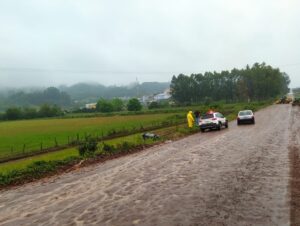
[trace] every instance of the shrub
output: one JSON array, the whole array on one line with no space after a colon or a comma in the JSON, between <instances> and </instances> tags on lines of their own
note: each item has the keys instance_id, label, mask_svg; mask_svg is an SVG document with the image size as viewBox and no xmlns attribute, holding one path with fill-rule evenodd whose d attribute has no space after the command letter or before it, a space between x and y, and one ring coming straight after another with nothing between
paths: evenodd
<instances>
[{"instance_id":1,"label":"shrub","mask_svg":"<svg viewBox=\"0 0 300 226\"><path fill-rule=\"evenodd\" d=\"M148 109L155 109L160 108L160 106L158 102L154 101L152 102L148 105Z\"/></svg>"},{"instance_id":2,"label":"shrub","mask_svg":"<svg viewBox=\"0 0 300 226\"><path fill-rule=\"evenodd\" d=\"M63 115L63 113L61 109L57 106L56 105L52 106L48 105L49 104L45 104L41 106L38 112L39 117L50 117L59 116Z\"/></svg>"},{"instance_id":3,"label":"shrub","mask_svg":"<svg viewBox=\"0 0 300 226\"><path fill-rule=\"evenodd\" d=\"M81 158L73 156L67 158L63 160L47 161L36 161L29 165L24 169L13 170L6 174L0 173L0 186L3 186L18 183L22 183L22 181L29 181L33 179L38 179L52 172L58 171L57 170L61 167L65 166L68 164L73 164L79 160Z\"/></svg>"},{"instance_id":4,"label":"shrub","mask_svg":"<svg viewBox=\"0 0 300 226\"><path fill-rule=\"evenodd\" d=\"M113 98L115 99L111 100L111 104L113 105L113 110L116 111L122 111L124 107L124 103L121 99L117 98Z\"/></svg>"},{"instance_id":5,"label":"shrub","mask_svg":"<svg viewBox=\"0 0 300 226\"><path fill-rule=\"evenodd\" d=\"M11 107L13 108L8 108L5 113L5 117L9 120L14 120L23 118L22 117L22 112L20 108Z\"/></svg>"},{"instance_id":6,"label":"shrub","mask_svg":"<svg viewBox=\"0 0 300 226\"><path fill-rule=\"evenodd\" d=\"M103 143L103 148L102 148L104 152L109 153L110 153L116 150L114 146L112 145L108 145L110 144Z\"/></svg>"},{"instance_id":7,"label":"shrub","mask_svg":"<svg viewBox=\"0 0 300 226\"><path fill-rule=\"evenodd\" d=\"M101 99L97 102L96 109L99 111L105 113L113 112L114 111L114 107L112 103L106 100L102 99Z\"/></svg>"},{"instance_id":8,"label":"shrub","mask_svg":"<svg viewBox=\"0 0 300 226\"><path fill-rule=\"evenodd\" d=\"M95 138L87 137L85 141L81 144L80 144L78 148L79 154L80 156L89 157L90 157L94 156L95 152L98 148L98 144L96 139Z\"/></svg>"},{"instance_id":9,"label":"shrub","mask_svg":"<svg viewBox=\"0 0 300 226\"><path fill-rule=\"evenodd\" d=\"M142 106L138 99L134 98L130 99L127 105L127 110L130 111L140 111L142 108Z\"/></svg>"},{"instance_id":10,"label":"shrub","mask_svg":"<svg viewBox=\"0 0 300 226\"><path fill-rule=\"evenodd\" d=\"M118 145L118 149L119 148L123 151L127 151L134 147L134 144L130 143L126 141L124 141L124 142Z\"/></svg>"}]
</instances>

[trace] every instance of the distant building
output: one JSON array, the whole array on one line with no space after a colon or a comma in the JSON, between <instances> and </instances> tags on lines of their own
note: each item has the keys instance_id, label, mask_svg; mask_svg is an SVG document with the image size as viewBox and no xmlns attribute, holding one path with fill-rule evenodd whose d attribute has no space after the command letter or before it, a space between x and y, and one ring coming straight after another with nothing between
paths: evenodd
<instances>
[{"instance_id":1,"label":"distant building","mask_svg":"<svg viewBox=\"0 0 300 226\"><path fill-rule=\"evenodd\" d=\"M96 107L97 103L88 103L90 104L85 104L85 108L88 109L96 109Z\"/></svg>"},{"instance_id":2,"label":"distant building","mask_svg":"<svg viewBox=\"0 0 300 226\"><path fill-rule=\"evenodd\" d=\"M170 89L165 90L163 93L158 94L153 97L154 99L154 101L158 101L170 99L171 97Z\"/></svg>"},{"instance_id":3,"label":"distant building","mask_svg":"<svg viewBox=\"0 0 300 226\"><path fill-rule=\"evenodd\" d=\"M142 104L143 103L147 103L149 101L150 97L148 96L143 96L141 99Z\"/></svg>"}]
</instances>

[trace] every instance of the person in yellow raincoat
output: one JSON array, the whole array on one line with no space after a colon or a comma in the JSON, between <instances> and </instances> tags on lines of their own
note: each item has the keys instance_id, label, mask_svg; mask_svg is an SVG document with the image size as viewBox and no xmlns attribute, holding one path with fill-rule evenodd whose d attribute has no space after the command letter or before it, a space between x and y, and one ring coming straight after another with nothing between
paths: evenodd
<instances>
[{"instance_id":1,"label":"person in yellow raincoat","mask_svg":"<svg viewBox=\"0 0 300 226\"><path fill-rule=\"evenodd\" d=\"M189 111L187 115L187 117L188 127L191 128L193 127L194 123L195 119L194 121L193 112L191 111Z\"/></svg>"}]
</instances>

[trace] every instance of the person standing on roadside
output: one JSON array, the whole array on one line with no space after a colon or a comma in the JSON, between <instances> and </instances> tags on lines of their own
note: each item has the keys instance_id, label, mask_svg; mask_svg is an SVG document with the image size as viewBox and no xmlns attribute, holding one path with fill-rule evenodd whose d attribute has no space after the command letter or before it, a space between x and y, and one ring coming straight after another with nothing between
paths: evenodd
<instances>
[{"instance_id":1,"label":"person standing on roadside","mask_svg":"<svg viewBox=\"0 0 300 226\"><path fill-rule=\"evenodd\" d=\"M188 127L191 128L193 127L194 123L195 119L194 121L193 112L191 111L189 111L187 115L187 117Z\"/></svg>"},{"instance_id":2,"label":"person standing on roadside","mask_svg":"<svg viewBox=\"0 0 300 226\"><path fill-rule=\"evenodd\" d=\"M194 113L195 117L195 120L196 126L199 126L200 113L197 109Z\"/></svg>"}]
</instances>

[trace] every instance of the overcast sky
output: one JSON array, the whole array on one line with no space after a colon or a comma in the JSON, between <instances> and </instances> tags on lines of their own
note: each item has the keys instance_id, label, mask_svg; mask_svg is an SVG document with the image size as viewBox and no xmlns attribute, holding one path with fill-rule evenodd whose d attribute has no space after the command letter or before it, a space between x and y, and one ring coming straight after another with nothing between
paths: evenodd
<instances>
[{"instance_id":1,"label":"overcast sky","mask_svg":"<svg viewBox=\"0 0 300 226\"><path fill-rule=\"evenodd\" d=\"M208 71L228 70L263 61L288 73L292 81L291 87L300 86L300 1L296 0L153 0L28 0L0 0L0 87L7 86L45 86L65 84L73 84L79 82L96 82L108 85L121 85L131 83L137 79L141 82L150 81L170 82L172 75L196 73Z\"/></svg>"}]
</instances>

